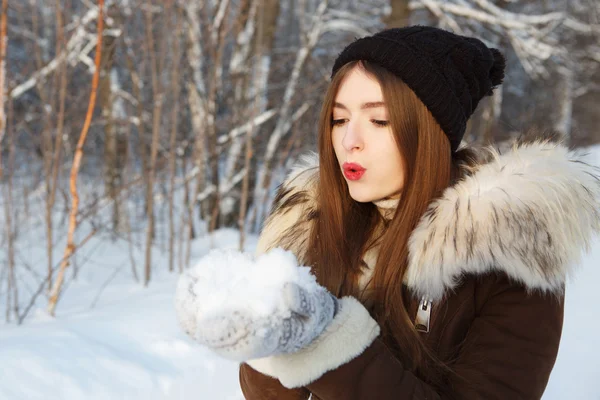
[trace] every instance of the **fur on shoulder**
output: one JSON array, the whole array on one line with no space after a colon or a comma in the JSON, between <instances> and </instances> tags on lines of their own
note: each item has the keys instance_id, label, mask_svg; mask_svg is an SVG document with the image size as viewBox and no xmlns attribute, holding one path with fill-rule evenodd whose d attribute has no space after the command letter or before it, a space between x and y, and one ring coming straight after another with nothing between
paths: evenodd
<instances>
[{"instance_id":1,"label":"fur on shoulder","mask_svg":"<svg viewBox=\"0 0 600 400\"><path fill-rule=\"evenodd\" d=\"M265 252L275 247L280 247L293 252L299 259L302 263L302 255L306 254L309 238L311 221L317 217L317 211L316 196L318 180L318 167L319 161L318 154L311 152L301 157L278 189L269 216L265 221L257 247L257 254Z\"/></svg>"},{"instance_id":2,"label":"fur on shoulder","mask_svg":"<svg viewBox=\"0 0 600 400\"><path fill-rule=\"evenodd\" d=\"M456 287L464 275L501 271L530 289L561 293L567 278L574 269L593 236L600 231L600 169L585 162L585 155L544 139L524 144L516 144L504 152L491 148L486 149L486 161L472 168L472 173L444 191L441 197L431 203L409 239L409 261L404 283L418 295L438 301L446 292ZM305 254L312 219L317 218L316 190L318 183L318 155L312 153L303 158L280 187L259 243L259 252L275 247L284 247L299 255Z\"/></svg>"},{"instance_id":3,"label":"fur on shoulder","mask_svg":"<svg viewBox=\"0 0 600 400\"><path fill-rule=\"evenodd\" d=\"M464 274L481 274L497 270L522 283L529 289L560 293L568 276L577 264L593 236L600 231L600 170L584 161L582 155L560 144L547 141L535 141L527 144L515 145L503 154L489 147L489 161L477 167L475 172L446 190L440 198L432 202L411 236L409 242L409 263L404 282L420 296L428 296L434 300L441 298L446 291L455 288Z\"/></svg>"}]
</instances>

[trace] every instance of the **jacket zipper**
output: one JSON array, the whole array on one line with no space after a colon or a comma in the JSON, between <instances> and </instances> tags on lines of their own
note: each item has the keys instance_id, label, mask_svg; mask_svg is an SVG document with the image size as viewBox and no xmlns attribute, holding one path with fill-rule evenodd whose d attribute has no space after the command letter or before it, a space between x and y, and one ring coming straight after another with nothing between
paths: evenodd
<instances>
[{"instance_id":1,"label":"jacket zipper","mask_svg":"<svg viewBox=\"0 0 600 400\"><path fill-rule=\"evenodd\" d=\"M432 300L423 295L419 304L417 311L416 317L414 323L415 323L415 327L418 332L427 333L430 331L431 312L432 306Z\"/></svg>"}]
</instances>

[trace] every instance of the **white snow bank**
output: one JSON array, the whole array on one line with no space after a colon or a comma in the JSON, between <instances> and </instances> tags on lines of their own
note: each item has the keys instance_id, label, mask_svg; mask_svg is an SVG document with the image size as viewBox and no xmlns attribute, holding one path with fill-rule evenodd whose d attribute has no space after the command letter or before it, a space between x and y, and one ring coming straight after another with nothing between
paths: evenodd
<instances>
[{"instance_id":1,"label":"white snow bank","mask_svg":"<svg viewBox=\"0 0 600 400\"><path fill-rule=\"evenodd\" d=\"M79 275L77 281L67 280L67 288L57 307L57 318L50 318L46 312L46 297L41 295L35 310L22 326L8 325L0 321L0 400L175 400L204 399L243 400L238 379L238 364L216 356L187 337L178 324L173 307L175 290L179 274L167 272L167 255L157 251L153 258L154 264L152 280L147 289L132 280L130 268L127 242L98 237L92 239L82 251ZM211 245L227 248L236 248L240 235L229 229L216 232L211 238L200 238L193 243L192 254L196 258L206 254ZM43 260L41 253L45 245L44 240L33 241L28 255ZM143 267L143 248L135 254L138 268ZM256 243L256 237L250 237L246 250L252 251ZM36 265L42 272L46 264L39 261Z\"/></svg>"}]
</instances>

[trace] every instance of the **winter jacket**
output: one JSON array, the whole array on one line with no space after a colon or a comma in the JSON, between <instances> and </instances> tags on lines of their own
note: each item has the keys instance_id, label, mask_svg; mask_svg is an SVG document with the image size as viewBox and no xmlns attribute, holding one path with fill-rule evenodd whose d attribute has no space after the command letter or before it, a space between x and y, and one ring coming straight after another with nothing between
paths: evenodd
<instances>
[{"instance_id":1,"label":"winter jacket","mask_svg":"<svg viewBox=\"0 0 600 400\"><path fill-rule=\"evenodd\" d=\"M563 321L563 297L566 278L594 233L600 231L600 182L597 169L585 163L573 152L558 144L536 142L515 147L504 154L494 153L471 174L447 189L440 198L431 203L410 238L408 268L404 283L412 298L407 309L412 320L419 324L422 338L435 355L450 366L444 389L436 389L405 368L389 349L395 344L381 340L379 327L360 301L347 297L341 300L341 309L325 332L307 348L295 353L252 360L240 366L240 385L247 400L295 399L335 400L464 399L538 399L542 396L557 356ZM292 171L280 189L259 241L259 252L282 246L300 255L305 251L311 224L316 217L315 193L318 176L317 158L313 156ZM372 267L374 260L364 260Z\"/></svg>"}]
</instances>

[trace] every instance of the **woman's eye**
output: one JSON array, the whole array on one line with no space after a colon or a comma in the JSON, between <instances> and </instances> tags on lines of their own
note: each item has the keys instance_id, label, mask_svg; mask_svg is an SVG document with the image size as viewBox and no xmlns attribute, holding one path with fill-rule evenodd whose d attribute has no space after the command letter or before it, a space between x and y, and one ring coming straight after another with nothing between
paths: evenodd
<instances>
[{"instance_id":1,"label":"woman's eye","mask_svg":"<svg viewBox=\"0 0 600 400\"><path fill-rule=\"evenodd\" d=\"M371 122L378 126L382 127L386 127L389 126L389 121L385 120L378 120L375 119L371 120Z\"/></svg>"},{"instance_id":2,"label":"woman's eye","mask_svg":"<svg viewBox=\"0 0 600 400\"><path fill-rule=\"evenodd\" d=\"M346 120L344 119L332 119L332 123L331 121L332 126L339 126L344 124Z\"/></svg>"}]
</instances>

